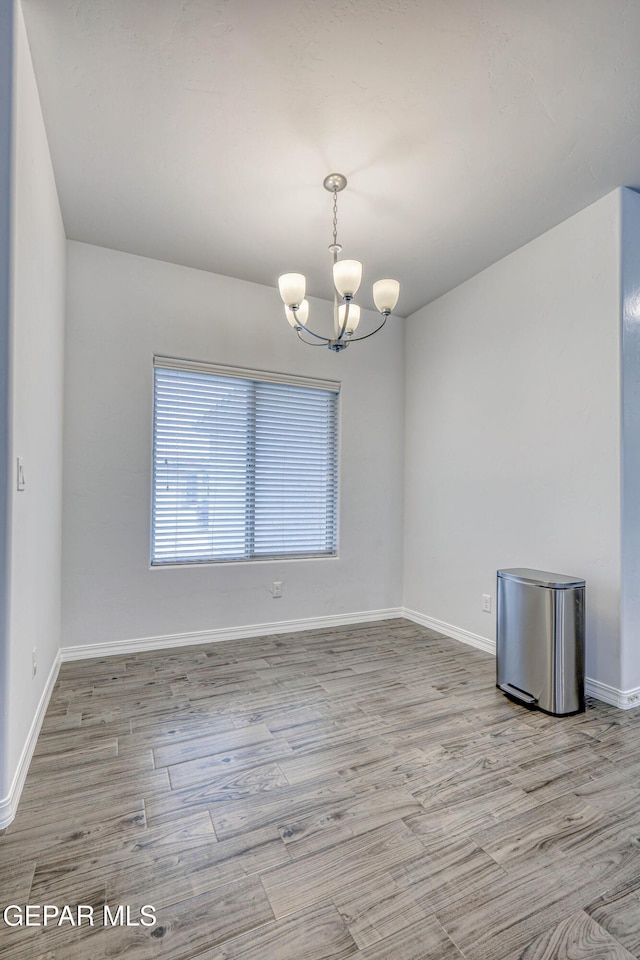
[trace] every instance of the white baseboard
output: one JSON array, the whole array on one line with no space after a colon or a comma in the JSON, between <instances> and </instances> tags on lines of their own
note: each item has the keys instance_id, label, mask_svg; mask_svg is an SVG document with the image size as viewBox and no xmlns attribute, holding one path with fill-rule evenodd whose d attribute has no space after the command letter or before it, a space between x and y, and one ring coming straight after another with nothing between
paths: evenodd
<instances>
[{"instance_id":1,"label":"white baseboard","mask_svg":"<svg viewBox=\"0 0 640 960\"><path fill-rule=\"evenodd\" d=\"M495 641L489 639L475 634L450 624L405 608L402 615L406 618L414 622L440 633L486 652L495 656Z\"/></svg>"},{"instance_id":2,"label":"white baseboard","mask_svg":"<svg viewBox=\"0 0 640 960\"><path fill-rule=\"evenodd\" d=\"M60 652L58 653L50 671L20 757L8 795L0 800L0 829L6 828L14 819L31 760L49 702L59 671L61 660Z\"/></svg>"},{"instance_id":3,"label":"white baseboard","mask_svg":"<svg viewBox=\"0 0 640 960\"><path fill-rule=\"evenodd\" d=\"M495 656L496 652L496 646L495 641L476 635L456 626L446 623L405 608L402 614L405 618L467 644L478 648ZM589 678L585 678L585 694L620 709L627 710L640 706L640 688L623 691L606 684Z\"/></svg>"},{"instance_id":4,"label":"white baseboard","mask_svg":"<svg viewBox=\"0 0 640 960\"><path fill-rule=\"evenodd\" d=\"M385 609L322 617L283 621L186 633L139 638L108 643L100 643L63 647L61 651L62 662L117 655L129 655L147 651L271 635L343 626L360 623L399 618L404 615L402 608L387 608Z\"/></svg>"},{"instance_id":5,"label":"white baseboard","mask_svg":"<svg viewBox=\"0 0 640 960\"><path fill-rule=\"evenodd\" d=\"M640 706L640 688L623 691L598 681L586 677L585 684L585 691L587 695L614 706L620 709L626 710Z\"/></svg>"}]
</instances>

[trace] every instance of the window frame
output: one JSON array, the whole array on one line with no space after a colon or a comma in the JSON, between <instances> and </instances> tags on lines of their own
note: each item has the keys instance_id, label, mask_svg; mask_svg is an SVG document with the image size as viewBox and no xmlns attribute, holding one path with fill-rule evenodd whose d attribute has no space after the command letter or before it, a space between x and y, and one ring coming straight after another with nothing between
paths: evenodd
<instances>
[{"instance_id":1,"label":"window frame","mask_svg":"<svg viewBox=\"0 0 640 960\"><path fill-rule=\"evenodd\" d=\"M151 447L150 533L149 542L150 569L154 570L250 563L331 560L339 557L340 509L340 473L341 439L340 419L341 381L331 380L276 372L159 355L154 355L152 373ZM307 388L335 394L335 457L334 542L334 550L315 554L310 552L226 557L211 557L180 559L154 559L156 495L156 372L157 368L245 380L252 382ZM256 510L254 501L251 510Z\"/></svg>"}]
</instances>

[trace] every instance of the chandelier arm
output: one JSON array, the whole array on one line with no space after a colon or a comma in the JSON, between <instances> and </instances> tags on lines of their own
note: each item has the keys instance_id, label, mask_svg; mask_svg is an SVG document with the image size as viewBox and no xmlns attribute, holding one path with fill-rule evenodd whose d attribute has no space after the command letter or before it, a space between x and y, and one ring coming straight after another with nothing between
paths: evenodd
<instances>
[{"instance_id":1,"label":"chandelier arm","mask_svg":"<svg viewBox=\"0 0 640 960\"><path fill-rule=\"evenodd\" d=\"M299 340L305 344L316 347L324 347L331 341L327 338L320 338L323 342L316 343L316 342L306 340L302 337L299 329L295 329ZM310 330L306 332L311 332ZM319 335L313 334L315 336Z\"/></svg>"},{"instance_id":2,"label":"chandelier arm","mask_svg":"<svg viewBox=\"0 0 640 960\"><path fill-rule=\"evenodd\" d=\"M340 338L339 306L338 292L334 282L333 289L333 314L334 338ZM337 263L337 253L334 249L333 256L333 264Z\"/></svg>"},{"instance_id":3,"label":"chandelier arm","mask_svg":"<svg viewBox=\"0 0 640 960\"><path fill-rule=\"evenodd\" d=\"M324 344L331 342L331 338L325 337L316 333L309 328L305 325L299 323L298 326L294 327L300 339L300 330L303 329L312 336L317 339L323 341ZM295 311L299 308L295 307L297 308L292 308L295 316ZM309 341L304 341L301 342L309 343Z\"/></svg>"},{"instance_id":4,"label":"chandelier arm","mask_svg":"<svg viewBox=\"0 0 640 960\"><path fill-rule=\"evenodd\" d=\"M363 340L368 338L372 336L380 330L381 330L387 321L388 315L385 315L383 320L381 324L368 334L362 336L356 337L350 337L348 342L355 342Z\"/></svg>"},{"instance_id":5,"label":"chandelier arm","mask_svg":"<svg viewBox=\"0 0 640 960\"><path fill-rule=\"evenodd\" d=\"M346 307L344 316L344 320L341 326L339 331L338 340L342 340L344 336L347 325L351 300L346 300Z\"/></svg>"},{"instance_id":6,"label":"chandelier arm","mask_svg":"<svg viewBox=\"0 0 640 960\"><path fill-rule=\"evenodd\" d=\"M337 291L334 286L333 321L334 319L334 339L340 339L342 335L340 330L339 311L339 306L338 295Z\"/></svg>"},{"instance_id":7,"label":"chandelier arm","mask_svg":"<svg viewBox=\"0 0 640 960\"><path fill-rule=\"evenodd\" d=\"M302 329L313 337L324 342L325 343L329 343L332 338L327 337L320 335L316 333L306 326Z\"/></svg>"}]
</instances>

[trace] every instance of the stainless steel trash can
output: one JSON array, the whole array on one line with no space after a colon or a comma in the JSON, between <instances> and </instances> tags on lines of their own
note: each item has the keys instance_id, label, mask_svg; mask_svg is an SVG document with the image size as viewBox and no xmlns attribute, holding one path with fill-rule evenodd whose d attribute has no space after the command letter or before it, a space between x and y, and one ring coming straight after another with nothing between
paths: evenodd
<instances>
[{"instance_id":1,"label":"stainless steel trash can","mask_svg":"<svg viewBox=\"0 0 640 960\"><path fill-rule=\"evenodd\" d=\"M564 715L584 711L584 607L585 581L577 578L524 568L516 568L497 571L497 686L512 699L554 715Z\"/></svg>"}]
</instances>

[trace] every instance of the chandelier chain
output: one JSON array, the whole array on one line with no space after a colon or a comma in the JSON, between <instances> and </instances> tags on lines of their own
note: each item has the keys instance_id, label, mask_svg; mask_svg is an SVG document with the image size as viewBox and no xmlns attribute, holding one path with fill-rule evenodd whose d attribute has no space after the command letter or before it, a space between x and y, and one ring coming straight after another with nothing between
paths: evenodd
<instances>
[{"instance_id":1,"label":"chandelier chain","mask_svg":"<svg viewBox=\"0 0 640 960\"><path fill-rule=\"evenodd\" d=\"M337 246L337 189L334 189L333 194L334 198L333 205L333 244Z\"/></svg>"}]
</instances>

